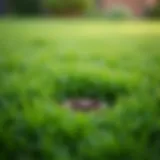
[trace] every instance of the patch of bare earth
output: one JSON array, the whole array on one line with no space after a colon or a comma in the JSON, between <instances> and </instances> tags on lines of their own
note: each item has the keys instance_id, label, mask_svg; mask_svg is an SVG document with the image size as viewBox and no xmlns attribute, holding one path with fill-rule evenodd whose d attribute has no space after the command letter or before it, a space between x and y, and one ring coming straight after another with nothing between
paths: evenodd
<instances>
[{"instance_id":1,"label":"patch of bare earth","mask_svg":"<svg viewBox=\"0 0 160 160\"><path fill-rule=\"evenodd\" d=\"M99 100L97 100L86 98L80 98L76 99L69 99L63 102L63 106L74 110L77 111L81 111L86 112L93 111L101 109L108 106L107 105L107 104Z\"/></svg>"}]
</instances>

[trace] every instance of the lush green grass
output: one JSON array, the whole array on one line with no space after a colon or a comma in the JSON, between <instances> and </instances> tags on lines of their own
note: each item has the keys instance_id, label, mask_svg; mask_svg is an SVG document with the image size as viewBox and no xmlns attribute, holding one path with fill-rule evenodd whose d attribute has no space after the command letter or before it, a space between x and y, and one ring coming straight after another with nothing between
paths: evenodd
<instances>
[{"instance_id":1,"label":"lush green grass","mask_svg":"<svg viewBox=\"0 0 160 160\"><path fill-rule=\"evenodd\" d=\"M64 19L66 20L40 20L36 19L28 20L7 20L5 19L0 21L1 33L1 39L0 43L2 59L4 58L10 65L10 69L13 72L7 80L11 86L7 85L8 89L12 86L16 87L20 90L25 91L26 88L32 92L40 93L49 97L56 98L62 98L80 96L89 96L106 99L111 96L118 97L124 93L130 94L139 86L145 82L143 82L151 69L156 75L157 60L159 59L160 45L160 23L156 22L109 22L102 20L79 20L75 19L70 20Z\"/></svg>"},{"instance_id":2,"label":"lush green grass","mask_svg":"<svg viewBox=\"0 0 160 160\"><path fill-rule=\"evenodd\" d=\"M140 160L156 160L160 159L160 121L159 117L160 93L160 89L159 85L160 79L159 73L160 67L160 22L110 22L99 20L41 20L36 19L28 20L4 19L0 21L0 130L0 147L1 145L0 160L20 159L33 160L37 159L46 160ZM62 100L69 97L91 97L112 102L116 102L114 110L105 110L91 114L76 113L56 106L57 100Z\"/></svg>"}]
</instances>

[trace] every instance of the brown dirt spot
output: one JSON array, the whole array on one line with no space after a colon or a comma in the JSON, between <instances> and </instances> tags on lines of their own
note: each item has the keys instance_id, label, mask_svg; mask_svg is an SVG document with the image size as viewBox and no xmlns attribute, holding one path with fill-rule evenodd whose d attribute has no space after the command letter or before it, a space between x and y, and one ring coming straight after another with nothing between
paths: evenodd
<instances>
[{"instance_id":1,"label":"brown dirt spot","mask_svg":"<svg viewBox=\"0 0 160 160\"><path fill-rule=\"evenodd\" d=\"M91 99L87 98L83 99L85 98L81 98L77 99L70 99L66 100L63 104L63 106L70 108L76 111L89 111L98 110L107 106L107 104L98 100Z\"/></svg>"}]
</instances>

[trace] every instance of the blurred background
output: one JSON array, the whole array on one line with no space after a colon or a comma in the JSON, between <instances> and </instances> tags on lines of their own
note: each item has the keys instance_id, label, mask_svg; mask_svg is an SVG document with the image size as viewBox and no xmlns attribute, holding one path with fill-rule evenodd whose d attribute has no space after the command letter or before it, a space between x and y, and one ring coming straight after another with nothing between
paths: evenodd
<instances>
[{"instance_id":1,"label":"blurred background","mask_svg":"<svg viewBox=\"0 0 160 160\"><path fill-rule=\"evenodd\" d=\"M8 15L29 16L37 15L42 16L46 15L59 16L99 16L116 18L120 18L147 17L152 17L156 18L160 16L160 4L159 0L106 0L0 0L0 14L4 16Z\"/></svg>"}]
</instances>

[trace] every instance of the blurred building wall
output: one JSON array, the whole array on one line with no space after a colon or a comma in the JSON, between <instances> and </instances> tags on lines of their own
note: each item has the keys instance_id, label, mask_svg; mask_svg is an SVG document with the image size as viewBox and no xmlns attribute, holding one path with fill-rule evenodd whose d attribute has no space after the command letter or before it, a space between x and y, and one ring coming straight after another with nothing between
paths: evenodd
<instances>
[{"instance_id":1,"label":"blurred building wall","mask_svg":"<svg viewBox=\"0 0 160 160\"><path fill-rule=\"evenodd\" d=\"M101 5L102 9L110 9L115 6L123 6L130 9L133 13L134 15L139 16L143 15L146 10L147 9L152 7L157 4L156 3L157 0L98 0L101 1Z\"/></svg>"},{"instance_id":2,"label":"blurred building wall","mask_svg":"<svg viewBox=\"0 0 160 160\"><path fill-rule=\"evenodd\" d=\"M104 9L110 9L115 6L124 6L128 8L132 11L134 15L139 16L143 15L145 11L149 8L151 8L155 6L157 1L159 0L95 0L95 1L97 8ZM11 13L13 12L15 8L15 4L13 0L0 0L0 15L7 14L5 13L11 12ZM48 15L47 13L49 12L48 5L45 3L48 1L44 0L37 0L39 4L40 12ZM23 1L25 1L24 0L20 0ZM28 0L25 0L26 1Z\"/></svg>"}]
</instances>

